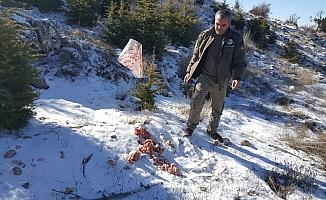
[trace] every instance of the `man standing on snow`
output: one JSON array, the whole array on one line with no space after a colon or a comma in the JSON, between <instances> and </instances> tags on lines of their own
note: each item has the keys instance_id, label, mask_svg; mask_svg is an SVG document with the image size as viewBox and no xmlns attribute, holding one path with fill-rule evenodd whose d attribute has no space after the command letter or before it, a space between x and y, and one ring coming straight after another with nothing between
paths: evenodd
<instances>
[{"instance_id":1,"label":"man standing on snow","mask_svg":"<svg viewBox=\"0 0 326 200\"><path fill-rule=\"evenodd\" d=\"M211 136L213 140L223 141L222 137L217 132L217 130L224 106L224 100L229 80L232 79L231 85L232 91L238 88L240 81L243 77L245 69L247 65L245 59L245 52L243 38L238 32L230 28L231 18L231 12L227 10L219 10L215 16L215 26L200 33L195 45L192 58L187 68L184 80L186 83L192 78L198 78L191 99L191 108L187 124L187 126L184 131L184 137L190 137L198 124L199 124L200 116L205 100L205 97L209 92L211 100L211 108L212 110L209 123L207 130L207 134Z\"/></svg>"}]
</instances>

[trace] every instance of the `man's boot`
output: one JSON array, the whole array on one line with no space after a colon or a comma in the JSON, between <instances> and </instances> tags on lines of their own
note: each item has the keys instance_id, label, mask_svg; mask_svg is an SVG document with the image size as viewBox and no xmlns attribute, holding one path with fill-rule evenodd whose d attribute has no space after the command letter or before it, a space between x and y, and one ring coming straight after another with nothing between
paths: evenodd
<instances>
[{"instance_id":1,"label":"man's boot","mask_svg":"<svg viewBox=\"0 0 326 200\"><path fill-rule=\"evenodd\" d=\"M187 127L187 128L184 129L184 132L183 137L184 137L188 138L192 136L194 130L191 129Z\"/></svg>"}]
</instances>

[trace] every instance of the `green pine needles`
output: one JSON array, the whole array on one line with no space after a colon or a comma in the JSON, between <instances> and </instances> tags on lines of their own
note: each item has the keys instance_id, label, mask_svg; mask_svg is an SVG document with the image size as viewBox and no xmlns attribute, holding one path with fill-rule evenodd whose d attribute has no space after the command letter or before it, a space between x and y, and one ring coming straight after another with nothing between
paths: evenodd
<instances>
[{"instance_id":1,"label":"green pine needles","mask_svg":"<svg viewBox=\"0 0 326 200\"><path fill-rule=\"evenodd\" d=\"M7 129L18 129L27 125L28 121L33 115L33 108L32 104L37 95L31 88L31 84L36 81L37 74L30 64L31 56L29 55L27 46L22 42L19 36L19 32L17 30L17 25L10 20L0 17L0 94L0 129L4 128Z\"/></svg>"}]
</instances>

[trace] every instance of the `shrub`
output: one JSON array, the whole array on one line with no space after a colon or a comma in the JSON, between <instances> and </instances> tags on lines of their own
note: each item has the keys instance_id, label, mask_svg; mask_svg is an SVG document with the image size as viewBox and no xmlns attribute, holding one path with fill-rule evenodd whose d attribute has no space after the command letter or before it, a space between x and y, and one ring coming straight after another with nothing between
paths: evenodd
<instances>
[{"instance_id":1,"label":"shrub","mask_svg":"<svg viewBox=\"0 0 326 200\"><path fill-rule=\"evenodd\" d=\"M141 108L142 111L144 109L151 110L155 109L155 96L157 92L157 84L156 82L157 78L157 74L155 74L155 69L156 67L154 54L151 59L145 59L144 63L145 73L145 78L138 81L137 82L136 87L134 91L135 96L140 100Z\"/></svg>"},{"instance_id":2,"label":"shrub","mask_svg":"<svg viewBox=\"0 0 326 200\"><path fill-rule=\"evenodd\" d=\"M30 64L31 56L27 47L21 40L19 33L19 27L13 22L2 17L0 17L0 39L0 128L13 129L17 129L22 128L27 125L28 121L34 114L32 110L33 108L32 104L37 95L31 88L31 84L37 80L37 74Z\"/></svg>"},{"instance_id":3,"label":"shrub","mask_svg":"<svg viewBox=\"0 0 326 200\"><path fill-rule=\"evenodd\" d=\"M69 17L69 21L72 23L82 26L90 26L94 25L96 20L97 14L97 0L67 0L68 9L65 14Z\"/></svg>"},{"instance_id":4,"label":"shrub","mask_svg":"<svg viewBox=\"0 0 326 200\"><path fill-rule=\"evenodd\" d=\"M270 30L269 29L268 21L265 19L253 19L248 21L248 31L250 32L251 36L252 39L259 48L266 49L269 41L267 37L269 33Z\"/></svg>"},{"instance_id":5,"label":"shrub","mask_svg":"<svg viewBox=\"0 0 326 200\"><path fill-rule=\"evenodd\" d=\"M236 12L232 19L231 25L235 28L233 29L235 29L241 32L243 31L245 24L246 21L245 20L244 16L241 12L237 11L239 12Z\"/></svg>"},{"instance_id":6,"label":"shrub","mask_svg":"<svg viewBox=\"0 0 326 200\"><path fill-rule=\"evenodd\" d=\"M315 187L314 177L316 176L314 172L311 169L307 168L303 168L303 166L298 166L293 163L285 162L283 170L274 169L270 171L266 174L265 181L269 186L276 194L278 196L283 199L286 199L288 195L292 193L295 189L295 187L300 187L306 193L312 193L312 192Z\"/></svg>"},{"instance_id":7,"label":"shrub","mask_svg":"<svg viewBox=\"0 0 326 200\"><path fill-rule=\"evenodd\" d=\"M246 49L253 49L254 45L254 43L252 39L252 37L250 31L246 32L245 32L243 36L244 41L244 45Z\"/></svg>"},{"instance_id":8,"label":"shrub","mask_svg":"<svg viewBox=\"0 0 326 200\"><path fill-rule=\"evenodd\" d=\"M282 57L286 59L290 62L292 63L296 63L300 60L301 56L297 49L297 45L294 41L290 40L288 41L287 41L283 47L283 52Z\"/></svg>"},{"instance_id":9,"label":"shrub","mask_svg":"<svg viewBox=\"0 0 326 200\"><path fill-rule=\"evenodd\" d=\"M285 23L293 25L297 27L298 27L298 23L297 25L298 20L300 17L295 14L291 14L293 15L290 15L289 19L285 20Z\"/></svg>"},{"instance_id":10,"label":"shrub","mask_svg":"<svg viewBox=\"0 0 326 200\"><path fill-rule=\"evenodd\" d=\"M326 142L326 134L321 131L321 133L316 132L317 136L312 138L311 136L311 132L308 131L314 128L308 126L310 125L306 123L304 123L297 127L293 127L295 130L293 134L289 134L284 138L285 140L291 148L293 148L297 150L301 150L312 156L316 156L320 158L321 162L317 162L317 166L321 168L322 170L326 170L326 150L324 146Z\"/></svg>"},{"instance_id":11,"label":"shrub","mask_svg":"<svg viewBox=\"0 0 326 200\"><path fill-rule=\"evenodd\" d=\"M317 25L317 30L322 32L326 32L326 17L322 17L322 16L324 13L325 12L321 11L320 12L319 11L314 19L314 21Z\"/></svg>"},{"instance_id":12,"label":"shrub","mask_svg":"<svg viewBox=\"0 0 326 200\"><path fill-rule=\"evenodd\" d=\"M226 0L222 1L224 2L216 2L215 6L213 10L214 10L214 14L215 13L220 10L230 9L229 8L229 4L226 3Z\"/></svg>"},{"instance_id":13,"label":"shrub","mask_svg":"<svg viewBox=\"0 0 326 200\"><path fill-rule=\"evenodd\" d=\"M236 0L234 5L234 9L237 11L240 11L241 7L239 0Z\"/></svg>"},{"instance_id":14,"label":"shrub","mask_svg":"<svg viewBox=\"0 0 326 200\"><path fill-rule=\"evenodd\" d=\"M104 37L107 41L120 47L127 42L129 38L133 38L143 44L143 49L145 53L150 53L154 47L157 54L161 55L163 52L168 39L172 44L179 45L188 45L195 37L196 32L193 31L197 25L196 15L194 9L191 5L190 1L186 0L179 4L174 3L174 1L168 1L161 7L158 5L156 0L138 0L133 8L125 5L123 0L121 0L119 8L116 3L112 2L108 8L107 13L107 17L105 21L104 33Z\"/></svg>"},{"instance_id":15,"label":"shrub","mask_svg":"<svg viewBox=\"0 0 326 200\"><path fill-rule=\"evenodd\" d=\"M61 9L62 1L60 0L25 0L25 2L37 7L42 11L57 11Z\"/></svg>"},{"instance_id":16,"label":"shrub","mask_svg":"<svg viewBox=\"0 0 326 200\"><path fill-rule=\"evenodd\" d=\"M2 3L0 4L7 6L29 7L32 6L38 7L41 11L57 11L61 9L62 1L60 0L5 0L0 2Z\"/></svg>"},{"instance_id":17,"label":"shrub","mask_svg":"<svg viewBox=\"0 0 326 200\"><path fill-rule=\"evenodd\" d=\"M259 16L265 19L267 19L269 16L270 12L270 8L271 4L262 3L258 5L253 7L249 12L254 15L257 16Z\"/></svg>"},{"instance_id":18,"label":"shrub","mask_svg":"<svg viewBox=\"0 0 326 200\"><path fill-rule=\"evenodd\" d=\"M162 10L164 10L162 18L162 24L163 30L171 42L172 44L179 45L188 46L192 40L196 37L197 33L194 30L197 25L198 21L196 18L196 14L195 10L190 1L187 0L182 2L180 8L175 1L169 0Z\"/></svg>"}]
</instances>

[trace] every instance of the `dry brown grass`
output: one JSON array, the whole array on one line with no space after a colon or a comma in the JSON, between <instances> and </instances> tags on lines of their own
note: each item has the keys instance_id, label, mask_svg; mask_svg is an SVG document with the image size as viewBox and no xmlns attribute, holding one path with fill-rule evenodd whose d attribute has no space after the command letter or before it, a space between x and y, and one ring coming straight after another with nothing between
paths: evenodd
<instances>
[{"instance_id":1,"label":"dry brown grass","mask_svg":"<svg viewBox=\"0 0 326 200\"><path fill-rule=\"evenodd\" d=\"M305 69L307 70L299 70L297 75L298 83L302 85L312 85L317 83L317 80L315 78L316 72L314 70L310 69Z\"/></svg>"},{"instance_id":2,"label":"dry brown grass","mask_svg":"<svg viewBox=\"0 0 326 200\"><path fill-rule=\"evenodd\" d=\"M302 124L301 126L295 128L295 130L296 134L292 134L288 135L284 138L290 147L299 150L303 151L310 155L314 157L317 157L322 161L317 163L317 164L322 170L326 171L326 147L325 149L326 143L326 132L318 133L317 137L311 139L311 134L309 133L309 129L306 124Z\"/></svg>"},{"instance_id":3,"label":"dry brown grass","mask_svg":"<svg viewBox=\"0 0 326 200\"><path fill-rule=\"evenodd\" d=\"M243 37L244 43L244 45L247 50L253 50L255 49L255 45L252 39L252 36L250 32L245 32L247 33L244 33Z\"/></svg>"},{"instance_id":4,"label":"dry brown grass","mask_svg":"<svg viewBox=\"0 0 326 200\"><path fill-rule=\"evenodd\" d=\"M178 112L183 116L188 117L190 112L190 106L183 106L181 107L177 107Z\"/></svg>"},{"instance_id":5,"label":"dry brown grass","mask_svg":"<svg viewBox=\"0 0 326 200\"><path fill-rule=\"evenodd\" d=\"M274 169L270 171L266 174L265 181L269 186L276 194L278 196L283 199L286 199L288 195L292 193L295 189L295 187L300 187L303 191L303 192L311 194L312 193L315 186L315 184L314 179L316 175L315 174L312 170L308 168L304 168L303 166L297 166L297 165L293 163L286 162L284 163L285 169L281 170L277 169Z\"/></svg>"}]
</instances>

